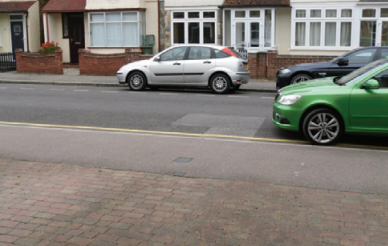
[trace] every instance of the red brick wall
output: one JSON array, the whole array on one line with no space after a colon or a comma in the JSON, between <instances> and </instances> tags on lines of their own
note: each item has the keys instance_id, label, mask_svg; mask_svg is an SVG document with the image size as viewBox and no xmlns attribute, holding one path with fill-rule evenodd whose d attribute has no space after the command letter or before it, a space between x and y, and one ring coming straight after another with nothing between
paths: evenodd
<instances>
[{"instance_id":1,"label":"red brick wall","mask_svg":"<svg viewBox=\"0 0 388 246\"><path fill-rule=\"evenodd\" d=\"M59 50L53 53L46 53L44 54L39 52L27 53L24 52L20 49L16 51L16 60L17 72L34 73L62 74L63 74L62 51L63 50Z\"/></svg>"},{"instance_id":2,"label":"red brick wall","mask_svg":"<svg viewBox=\"0 0 388 246\"><path fill-rule=\"evenodd\" d=\"M95 75L116 75L116 73L120 67L128 63L135 61L147 59L151 58L151 55L141 55L141 51L137 49L127 49L125 53L109 54L104 54L90 53L85 50L80 49L79 52L79 64L80 74Z\"/></svg>"},{"instance_id":3,"label":"red brick wall","mask_svg":"<svg viewBox=\"0 0 388 246\"><path fill-rule=\"evenodd\" d=\"M305 63L319 62L332 60L336 56L313 56L291 55L278 55L277 51L269 51L267 52L249 53L248 60L249 58L249 66L252 79L271 79L269 80L275 79L276 75L276 71L280 68L286 66L298 64Z\"/></svg>"}]
</instances>

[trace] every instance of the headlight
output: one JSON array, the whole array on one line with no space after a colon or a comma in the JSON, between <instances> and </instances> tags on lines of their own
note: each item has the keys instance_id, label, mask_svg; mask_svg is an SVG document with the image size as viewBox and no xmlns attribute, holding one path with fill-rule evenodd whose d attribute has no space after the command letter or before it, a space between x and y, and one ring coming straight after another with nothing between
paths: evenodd
<instances>
[{"instance_id":1,"label":"headlight","mask_svg":"<svg viewBox=\"0 0 388 246\"><path fill-rule=\"evenodd\" d=\"M279 104L286 105L291 105L297 102L302 96L300 95L284 95L282 96L281 96L278 102Z\"/></svg>"},{"instance_id":2,"label":"headlight","mask_svg":"<svg viewBox=\"0 0 388 246\"><path fill-rule=\"evenodd\" d=\"M280 71L282 73L280 74L285 74L291 72L291 70L287 68L285 69L284 69Z\"/></svg>"}]
</instances>

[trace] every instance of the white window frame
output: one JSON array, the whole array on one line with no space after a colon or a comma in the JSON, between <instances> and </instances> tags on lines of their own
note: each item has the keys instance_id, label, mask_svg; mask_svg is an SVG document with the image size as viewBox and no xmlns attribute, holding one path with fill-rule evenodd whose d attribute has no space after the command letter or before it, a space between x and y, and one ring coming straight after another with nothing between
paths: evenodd
<instances>
[{"instance_id":1,"label":"white window frame","mask_svg":"<svg viewBox=\"0 0 388 246\"><path fill-rule=\"evenodd\" d=\"M195 9L188 8L184 9L165 9L167 10L171 10L171 45L189 44L189 23L199 23L199 31L200 35L198 44L217 45L218 41L218 19L217 21L218 15L218 8L211 8ZM214 43L204 43L204 35L203 31L204 23L208 22L214 23ZM184 23L184 43L174 43L174 23ZM214 18L204 18L203 16L204 12L214 12ZM189 12L199 12L199 18L189 18ZM174 19L174 14L179 12L184 14L184 18L178 19Z\"/></svg>"},{"instance_id":2,"label":"white window frame","mask_svg":"<svg viewBox=\"0 0 388 246\"><path fill-rule=\"evenodd\" d=\"M382 40L382 23L384 22L388 22L388 17L381 17L381 9L388 9L388 5L384 6L372 6L374 7L368 6L364 6L360 8L360 12L359 14L360 18L359 23L360 21L360 25L358 33L360 34L361 32L361 22L364 21L375 21L376 23L376 41L375 46L381 46ZM362 16L363 10L367 10L365 9L374 9L376 14L374 17L364 17ZM358 42L360 42L360 38L362 37L359 37Z\"/></svg>"},{"instance_id":3,"label":"white window frame","mask_svg":"<svg viewBox=\"0 0 388 246\"><path fill-rule=\"evenodd\" d=\"M354 40L354 34L356 30L355 19L356 21L356 8L353 6L324 6L321 10L321 17L310 17L311 10L318 10L317 4L305 7L294 6L292 10L291 40L291 49L298 50L314 50L318 49L323 50L350 50L356 46L358 42ZM310 46L310 22L321 22L320 39L320 46ZM331 23L336 22L336 38L334 46L325 46L325 37L326 23ZM350 22L352 30L350 40L351 41L350 46L340 46L341 38L341 23L347 23ZM305 46L296 46L296 23L305 23ZM337 10L337 17L326 17L326 10ZM341 17L342 10L346 10L348 9L352 11L352 17ZM295 13L299 10L306 10L306 17L300 18L302 17L297 18Z\"/></svg>"},{"instance_id":4,"label":"white window frame","mask_svg":"<svg viewBox=\"0 0 388 246\"><path fill-rule=\"evenodd\" d=\"M225 16L225 10L230 11L230 28L231 38L230 42L232 46L236 48L236 44L232 38L236 36L235 27L236 23L244 23L247 25L252 22L256 22L256 21L260 23L260 34L259 32L260 39L260 43L259 47L248 47L249 49L256 50L264 50L273 49L275 46L275 37L276 33L275 29L276 23L276 12L274 8L243 8L241 9L225 9L223 16L224 16L223 23L227 22L226 21ZM265 11L271 11L271 45L266 47L265 44ZM260 11L260 17L250 17L250 11ZM245 11L245 17L236 17L236 11ZM225 45L226 41L224 36L223 45ZM225 33L225 24L223 25L224 30L223 33ZM247 35L246 37L245 39L247 39ZM250 34L245 34L248 35Z\"/></svg>"},{"instance_id":5,"label":"white window frame","mask_svg":"<svg viewBox=\"0 0 388 246\"><path fill-rule=\"evenodd\" d=\"M113 12L89 12L88 15L89 37L90 47L97 48L101 47L105 48L109 48L114 47L112 48L133 47L140 47L142 44L144 40L145 27L144 18L144 13L140 11L115 11ZM126 23L137 23L138 32L137 43L132 46L124 46L124 40L123 35L121 38L121 45L117 46L109 46L108 47L106 38L107 34L107 24L110 23L120 23L122 32L121 30L122 35L126 34L123 30L123 24ZM92 25L95 24L99 24L104 24L104 37L105 35L104 45L100 46L96 46L92 45ZM111 13L119 13L120 15L120 21L114 21L110 22L106 20L106 14L110 14ZM138 20L123 20L123 14L127 13L136 13L137 19ZM92 23L91 16L94 14L101 14L105 17L103 21L93 21ZM134 34L129 34L132 35Z\"/></svg>"}]
</instances>

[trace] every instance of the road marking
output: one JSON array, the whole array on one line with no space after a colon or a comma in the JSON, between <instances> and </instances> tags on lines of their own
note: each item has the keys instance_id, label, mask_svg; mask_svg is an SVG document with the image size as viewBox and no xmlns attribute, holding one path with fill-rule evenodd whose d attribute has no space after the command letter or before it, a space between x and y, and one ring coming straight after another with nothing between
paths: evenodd
<instances>
[{"instance_id":1,"label":"road marking","mask_svg":"<svg viewBox=\"0 0 388 246\"><path fill-rule=\"evenodd\" d=\"M90 90L81 90L75 89L74 92L88 92Z\"/></svg>"},{"instance_id":2,"label":"road marking","mask_svg":"<svg viewBox=\"0 0 388 246\"><path fill-rule=\"evenodd\" d=\"M22 87L19 89L24 90L35 90L35 88L28 88Z\"/></svg>"},{"instance_id":3,"label":"road marking","mask_svg":"<svg viewBox=\"0 0 388 246\"><path fill-rule=\"evenodd\" d=\"M7 89L7 87L0 87L0 89Z\"/></svg>"},{"instance_id":4,"label":"road marking","mask_svg":"<svg viewBox=\"0 0 388 246\"><path fill-rule=\"evenodd\" d=\"M274 97L260 97L263 99L269 99L274 100Z\"/></svg>"},{"instance_id":5,"label":"road marking","mask_svg":"<svg viewBox=\"0 0 388 246\"><path fill-rule=\"evenodd\" d=\"M100 91L103 93L118 93L118 91Z\"/></svg>"},{"instance_id":6,"label":"road marking","mask_svg":"<svg viewBox=\"0 0 388 246\"><path fill-rule=\"evenodd\" d=\"M232 139L237 140L259 141L280 143L291 144L301 144L313 147L334 148L338 148L335 146L318 146L312 145L307 141L269 138L249 137L229 135L209 134L192 133L174 132L159 131L141 130L136 129L114 128L97 127L89 126L78 126L64 125L42 124L31 123L15 122L8 122L0 121L0 125L15 126L23 126L32 127L64 129L83 130L99 131L116 132L128 133L149 134L169 136L193 137L210 138ZM361 148L375 150L388 150L388 147L368 145L344 144L336 144L339 146L349 148Z\"/></svg>"},{"instance_id":7,"label":"road marking","mask_svg":"<svg viewBox=\"0 0 388 246\"><path fill-rule=\"evenodd\" d=\"M159 93L159 95L179 95L176 93Z\"/></svg>"},{"instance_id":8,"label":"road marking","mask_svg":"<svg viewBox=\"0 0 388 246\"><path fill-rule=\"evenodd\" d=\"M194 94L197 96L209 97L213 97L216 95L204 94Z\"/></svg>"},{"instance_id":9,"label":"road marking","mask_svg":"<svg viewBox=\"0 0 388 246\"><path fill-rule=\"evenodd\" d=\"M64 89L48 89L51 91L64 91Z\"/></svg>"},{"instance_id":10,"label":"road marking","mask_svg":"<svg viewBox=\"0 0 388 246\"><path fill-rule=\"evenodd\" d=\"M240 96L230 95L227 97L234 98L249 98L249 96Z\"/></svg>"}]
</instances>

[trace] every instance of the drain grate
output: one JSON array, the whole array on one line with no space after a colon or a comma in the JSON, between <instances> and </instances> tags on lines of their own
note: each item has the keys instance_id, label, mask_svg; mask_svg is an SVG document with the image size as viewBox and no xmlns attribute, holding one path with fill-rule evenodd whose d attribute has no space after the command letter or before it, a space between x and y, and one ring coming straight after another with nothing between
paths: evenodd
<instances>
[{"instance_id":1,"label":"drain grate","mask_svg":"<svg viewBox=\"0 0 388 246\"><path fill-rule=\"evenodd\" d=\"M186 163L190 162L193 158L180 157L176 159L175 158L174 162L185 163Z\"/></svg>"}]
</instances>

